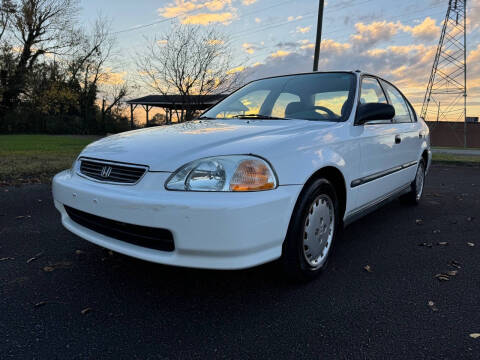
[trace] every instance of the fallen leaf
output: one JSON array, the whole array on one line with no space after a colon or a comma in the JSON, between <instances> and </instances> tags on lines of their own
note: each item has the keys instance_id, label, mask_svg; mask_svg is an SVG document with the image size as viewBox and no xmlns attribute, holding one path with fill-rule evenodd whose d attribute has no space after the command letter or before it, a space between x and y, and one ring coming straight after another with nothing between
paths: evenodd
<instances>
[{"instance_id":1,"label":"fallen leaf","mask_svg":"<svg viewBox=\"0 0 480 360\"><path fill-rule=\"evenodd\" d=\"M370 266L371 265L366 265L365 267L364 265L364 270L365 270L370 273L374 272L373 271Z\"/></svg>"},{"instance_id":2,"label":"fallen leaf","mask_svg":"<svg viewBox=\"0 0 480 360\"><path fill-rule=\"evenodd\" d=\"M81 309L81 314L84 315L88 313L92 310L90 307L88 307L86 308L82 310Z\"/></svg>"},{"instance_id":3,"label":"fallen leaf","mask_svg":"<svg viewBox=\"0 0 480 360\"><path fill-rule=\"evenodd\" d=\"M26 263L28 264L29 263L33 261L38 259L43 253L44 252L41 252L28 259Z\"/></svg>"},{"instance_id":4,"label":"fallen leaf","mask_svg":"<svg viewBox=\"0 0 480 360\"><path fill-rule=\"evenodd\" d=\"M457 268L458 269L462 268L461 267L461 264L458 262L454 260L452 260L449 262L449 266L450 265Z\"/></svg>"},{"instance_id":5,"label":"fallen leaf","mask_svg":"<svg viewBox=\"0 0 480 360\"><path fill-rule=\"evenodd\" d=\"M451 270L446 273L450 276L456 276L458 272L458 270Z\"/></svg>"},{"instance_id":6,"label":"fallen leaf","mask_svg":"<svg viewBox=\"0 0 480 360\"><path fill-rule=\"evenodd\" d=\"M439 229L435 229L434 231L433 229L433 234L437 234L441 232Z\"/></svg>"},{"instance_id":7,"label":"fallen leaf","mask_svg":"<svg viewBox=\"0 0 480 360\"><path fill-rule=\"evenodd\" d=\"M51 272L59 268L69 268L72 264L73 263L66 261L48 265L43 268L44 271L47 272Z\"/></svg>"},{"instance_id":8,"label":"fallen leaf","mask_svg":"<svg viewBox=\"0 0 480 360\"><path fill-rule=\"evenodd\" d=\"M419 243L418 246L423 246L431 248L432 246L432 244L430 243L422 242L424 243Z\"/></svg>"},{"instance_id":9,"label":"fallen leaf","mask_svg":"<svg viewBox=\"0 0 480 360\"><path fill-rule=\"evenodd\" d=\"M441 274L436 274L434 277L438 279L440 281L449 281L450 279L448 275L446 274L445 274L439 273Z\"/></svg>"},{"instance_id":10,"label":"fallen leaf","mask_svg":"<svg viewBox=\"0 0 480 360\"><path fill-rule=\"evenodd\" d=\"M428 305L431 309L431 310L435 312L439 310L438 309L433 301L428 301Z\"/></svg>"},{"instance_id":11,"label":"fallen leaf","mask_svg":"<svg viewBox=\"0 0 480 360\"><path fill-rule=\"evenodd\" d=\"M0 258L0 261L13 260L15 259L11 257L2 257L4 258Z\"/></svg>"},{"instance_id":12,"label":"fallen leaf","mask_svg":"<svg viewBox=\"0 0 480 360\"><path fill-rule=\"evenodd\" d=\"M46 305L47 303L46 301L42 301L40 302L39 302L35 304L34 303L34 308L36 308Z\"/></svg>"},{"instance_id":13,"label":"fallen leaf","mask_svg":"<svg viewBox=\"0 0 480 360\"><path fill-rule=\"evenodd\" d=\"M469 336L474 339L480 338L480 333L471 333Z\"/></svg>"},{"instance_id":14,"label":"fallen leaf","mask_svg":"<svg viewBox=\"0 0 480 360\"><path fill-rule=\"evenodd\" d=\"M448 245L448 242L438 242L437 244L439 245L446 246Z\"/></svg>"},{"instance_id":15,"label":"fallen leaf","mask_svg":"<svg viewBox=\"0 0 480 360\"><path fill-rule=\"evenodd\" d=\"M79 255L86 253L82 250L77 250L74 252L78 255Z\"/></svg>"},{"instance_id":16,"label":"fallen leaf","mask_svg":"<svg viewBox=\"0 0 480 360\"><path fill-rule=\"evenodd\" d=\"M475 244L471 242L467 242L467 245L471 247L474 247L475 245Z\"/></svg>"},{"instance_id":17,"label":"fallen leaf","mask_svg":"<svg viewBox=\"0 0 480 360\"><path fill-rule=\"evenodd\" d=\"M109 250L108 252L109 256L114 256L114 255L113 251Z\"/></svg>"},{"instance_id":18,"label":"fallen leaf","mask_svg":"<svg viewBox=\"0 0 480 360\"><path fill-rule=\"evenodd\" d=\"M415 221L417 225L422 225L423 223L423 219L416 219L416 221Z\"/></svg>"}]
</instances>

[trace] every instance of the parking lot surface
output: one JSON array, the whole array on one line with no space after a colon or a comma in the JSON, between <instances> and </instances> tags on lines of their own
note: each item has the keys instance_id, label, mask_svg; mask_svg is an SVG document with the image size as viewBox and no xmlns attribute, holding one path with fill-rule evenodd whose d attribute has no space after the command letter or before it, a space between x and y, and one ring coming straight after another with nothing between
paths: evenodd
<instances>
[{"instance_id":1,"label":"parking lot surface","mask_svg":"<svg viewBox=\"0 0 480 360\"><path fill-rule=\"evenodd\" d=\"M405 359L420 358L443 359L479 359L480 339L470 335L480 332L480 167L434 165L427 180L423 202L415 208L395 201L346 228L342 239L337 242L327 271L315 281L300 285L287 283L276 263L240 271L213 271L177 268L148 263L110 252L76 237L61 227L59 215L53 206L49 185L30 185L17 188L0 188L0 359L78 359L118 358L161 359L255 358L272 359L310 358L315 359Z\"/></svg>"}]
</instances>

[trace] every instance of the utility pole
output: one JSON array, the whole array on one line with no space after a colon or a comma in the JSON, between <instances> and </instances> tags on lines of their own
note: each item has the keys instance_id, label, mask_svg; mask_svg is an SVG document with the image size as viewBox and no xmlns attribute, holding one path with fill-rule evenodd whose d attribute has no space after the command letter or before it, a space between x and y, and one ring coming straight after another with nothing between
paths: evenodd
<instances>
[{"instance_id":1,"label":"utility pole","mask_svg":"<svg viewBox=\"0 0 480 360\"><path fill-rule=\"evenodd\" d=\"M323 16L324 4L324 0L319 0L319 8L318 13L317 28L316 41L314 57L313 71L318 71L318 65L320 52L321 40L322 30Z\"/></svg>"}]
</instances>

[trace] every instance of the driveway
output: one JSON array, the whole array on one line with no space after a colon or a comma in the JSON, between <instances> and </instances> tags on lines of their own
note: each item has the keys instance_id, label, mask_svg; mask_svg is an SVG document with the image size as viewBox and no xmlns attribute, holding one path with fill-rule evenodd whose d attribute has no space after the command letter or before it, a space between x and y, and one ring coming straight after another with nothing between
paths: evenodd
<instances>
[{"instance_id":1,"label":"driveway","mask_svg":"<svg viewBox=\"0 0 480 360\"><path fill-rule=\"evenodd\" d=\"M284 280L277 264L273 263L243 271L210 271L177 268L152 264L109 252L74 236L62 228L47 185L34 185L17 188L0 188L0 358L81 359L91 358L164 359L256 358L369 359L445 358L479 359L480 339L469 336L480 331L480 167L434 166L427 181L424 200L418 207L409 207L396 201L349 226L335 248L327 271L315 281L302 285L293 285Z\"/></svg>"}]
</instances>

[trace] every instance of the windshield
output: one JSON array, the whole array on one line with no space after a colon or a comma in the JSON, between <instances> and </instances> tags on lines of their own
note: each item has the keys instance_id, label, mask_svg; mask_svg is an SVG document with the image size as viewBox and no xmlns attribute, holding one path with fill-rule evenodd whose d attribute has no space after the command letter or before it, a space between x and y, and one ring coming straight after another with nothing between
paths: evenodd
<instances>
[{"instance_id":1,"label":"windshield","mask_svg":"<svg viewBox=\"0 0 480 360\"><path fill-rule=\"evenodd\" d=\"M349 117L353 103L355 84L355 76L350 73L314 73L308 74L293 75L257 80L248 84L232 94L203 114L200 118L225 119L238 118L261 119L298 119L324 121L344 121Z\"/></svg>"}]
</instances>

